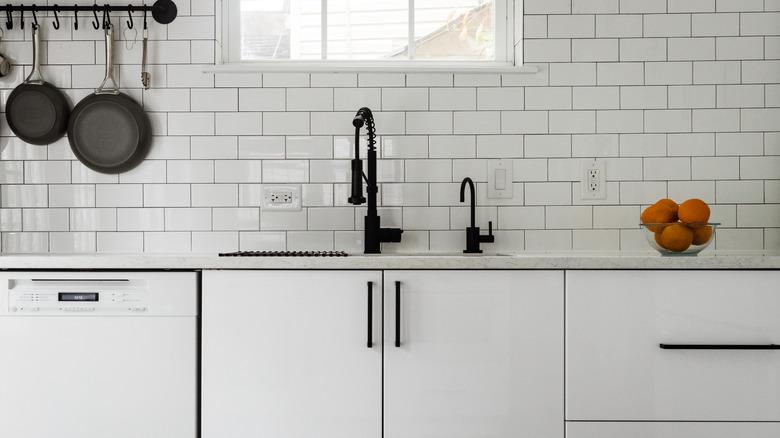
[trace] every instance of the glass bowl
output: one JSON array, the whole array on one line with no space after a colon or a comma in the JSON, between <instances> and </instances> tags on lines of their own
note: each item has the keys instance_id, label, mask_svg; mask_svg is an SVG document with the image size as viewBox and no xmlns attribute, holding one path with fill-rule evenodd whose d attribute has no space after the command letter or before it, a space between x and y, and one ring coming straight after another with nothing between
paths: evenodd
<instances>
[{"instance_id":1,"label":"glass bowl","mask_svg":"<svg viewBox=\"0 0 780 438\"><path fill-rule=\"evenodd\" d=\"M687 225L680 223L649 223L640 225L645 231L645 236L650 246L655 249L663 256L694 256L707 248L714 239L715 234L717 227L721 224L717 223L695 224ZM661 245L661 234L668 226L679 225L687 228L695 232L701 233L701 231L696 231L704 228L709 227L712 231L706 241L702 241L691 243L686 249L677 248L678 250L669 249Z\"/></svg>"}]
</instances>

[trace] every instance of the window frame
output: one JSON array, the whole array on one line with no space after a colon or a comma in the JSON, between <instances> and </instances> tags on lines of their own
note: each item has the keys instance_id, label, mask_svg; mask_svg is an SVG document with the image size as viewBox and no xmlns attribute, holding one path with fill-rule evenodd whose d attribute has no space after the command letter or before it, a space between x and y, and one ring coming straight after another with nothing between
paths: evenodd
<instances>
[{"instance_id":1,"label":"window frame","mask_svg":"<svg viewBox=\"0 0 780 438\"><path fill-rule=\"evenodd\" d=\"M216 15L215 67L208 71L219 72L316 72L367 71L386 72L390 71L415 72L537 72L535 67L523 65L522 46L523 0L495 0L496 24L496 49L497 59L493 61L405 60L331 60L327 59L315 60L240 60L240 0L217 0ZM327 29L327 14L322 14L322 28ZM409 7L409 20L414 21L414 9ZM409 40L413 40L413 27L409 25ZM323 54L327 49L327 41L322 41ZM505 38L498 38L499 33L504 34ZM409 0L410 7L414 0ZM328 0L322 0L324 5Z\"/></svg>"}]
</instances>

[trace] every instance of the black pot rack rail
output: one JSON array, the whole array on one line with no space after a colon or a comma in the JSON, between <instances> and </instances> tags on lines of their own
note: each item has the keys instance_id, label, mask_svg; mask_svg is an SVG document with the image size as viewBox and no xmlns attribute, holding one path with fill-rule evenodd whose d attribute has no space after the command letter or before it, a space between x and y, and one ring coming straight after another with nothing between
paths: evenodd
<instances>
[{"instance_id":1,"label":"black pot rack rail","mask_svg":"<svg viewBox=\"0 0 780 438\"><path fill-rule=\"evenodd\" d=\"M128 16L127 24L128 28L134 28L133 12L143 12L143 27L147 28L147 13L151 12L153 19L160 24L169 24L177 17L177 5L171 0L157 0L151 5L134 5L130 4L123 6L105 4L101 5L96 4L90 5L44 5L40 6L35 4L25 5L0 4L0 10L4 10L6 15L5 27L10 31L14 26L14 15L18 13L20 30L25 28L25 13L31 13L33 26L38 26L38 12L50 12L54 14L52 24L55 29L60 29L59 12L73 12L74 18L74 29L78 30L78 13L91 14L93 18L92 27L95 29L106 28L110 23L109 13L126 12ZM102 14L102 19L98 17Z\"/></svg>"}]
</instances>

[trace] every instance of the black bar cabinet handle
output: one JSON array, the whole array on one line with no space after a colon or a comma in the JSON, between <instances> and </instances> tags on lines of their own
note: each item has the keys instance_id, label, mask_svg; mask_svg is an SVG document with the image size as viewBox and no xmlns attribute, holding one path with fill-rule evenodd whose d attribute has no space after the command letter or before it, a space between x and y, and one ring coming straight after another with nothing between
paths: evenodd
<instances>
[{"instance_id":1,"label":"black bar cabinet handle","mask_svg":"<svg viewBox=\"0 0 780 438\"><path fill-rule=\"evenodd\" d=\"M369 281L367 284L367 347L372 349L373 345L373 282Z\"/></svg>"},{"instance_id":2,"label":"black bar cabinet handle","mask_svg":"<svg viewBox=\"0 0 780 438\"><path fill-rule=\"evenodd\" d=\"M661 349L676 350L780 350L780 345L772 344L666 344L662 343L658 345Z\"/></svg>"},{"instance_id":3,"label":"black bar cabinet handle","mask_svg":"<svg viewBox=\"0 0 780 438\"><path fill-rule=\"evenodd\" d=\"M395 285L395 344L394 342L395 347L401 347L400 332L400 325L401 319L400 315L401 311L401 282L396 280Z\"/></svg>"}]
</instances>

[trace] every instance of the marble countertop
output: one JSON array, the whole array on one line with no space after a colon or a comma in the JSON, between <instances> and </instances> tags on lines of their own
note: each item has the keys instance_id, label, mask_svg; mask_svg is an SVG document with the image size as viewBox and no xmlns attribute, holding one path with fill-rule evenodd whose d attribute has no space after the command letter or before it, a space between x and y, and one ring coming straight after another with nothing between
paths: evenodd
<instances>
[{"instance_id":1,"label":"marble countertop","mask_svg":"<svg viewBox=\"0 0 780 438\"><path fill-rule=\"evenodd\" d=\"M28 270L35 269L58 270L96 270L105 269L128 270L189 270L212 269L375 269L379 270L414 269L622 269L780 269L780 253L715 253L690 257L663 257L657 254L617 252L593 253L562 252L558 253L533 253L469 255L445 253L367 255L357 254L341 257L219 257L213 254L139 254L135 255L103 254L76 255L68 254L8 254L0 256L0 270Z\"/></svg>"}]
</instances>

